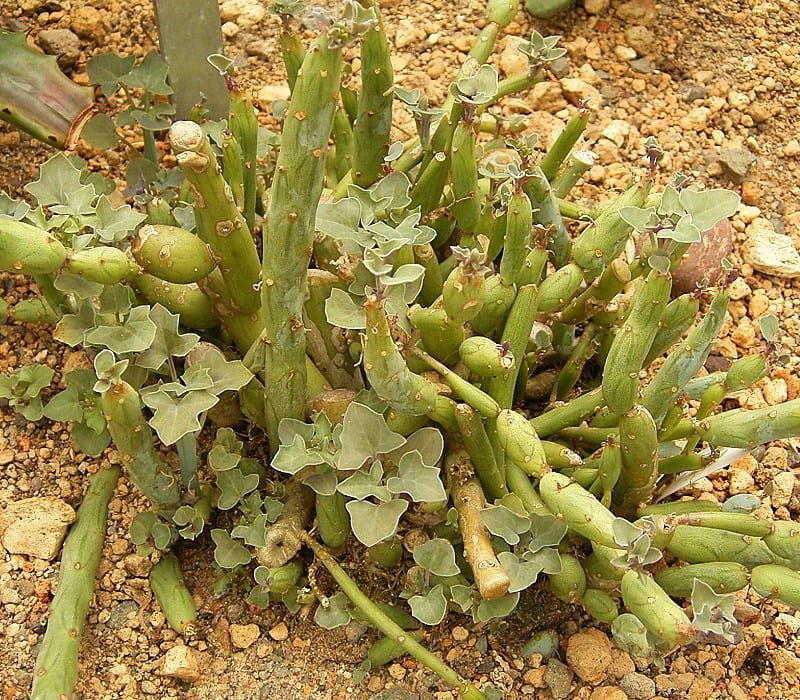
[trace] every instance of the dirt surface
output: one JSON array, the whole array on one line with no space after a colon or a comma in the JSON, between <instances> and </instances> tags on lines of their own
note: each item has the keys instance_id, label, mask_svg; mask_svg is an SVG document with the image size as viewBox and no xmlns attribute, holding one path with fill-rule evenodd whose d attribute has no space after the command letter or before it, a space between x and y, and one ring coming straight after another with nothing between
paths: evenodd
<instances>
[{"instance_id":1,"label":"dirt surface","mask_svg":"<svg viewBox=\"0 0 800 700\"><path fill-rule=\"evenodd\" d=\"M580 0L572 10L543 23L520 12L507 35L526 38L534 25L544 34L560 33L569 52L547 84L505 103L506 112L524 115L546 144L582 98L589 97L596 112L584 140L599 158L580 191L587 200L624 185L643 153L641 138L655 134L667 152L665 171L683 170L703 186L727 186L743 195L744 205L732 220L733 258L740 271L727 325L713 355L731 360L757 344L756 319L769 310L780 318L789 364L738 401L752 407L796 397L800 331L799 283L784 269L760 273L744 252L761 230L800 242L800 144L798 138L800 91L800 9L795 0L628 1ZM202 614L197 636L185 641L175 637L146 586L149 561L135 555L127 535L128 522L146 504L122 481L110 508L108 534L94 602L84 637L78 691L81 698L311 698L448 699L454 694L428 670L407 659L361 678L356 673L375 634L355 624L328 633L315 626L309 616L283 616L278 608L259 613L248 608L237 584L228 596L214 598L208 543L182 548L189 586ZM593 626L579 611L563 609L541 592L528 598L510 623L475 628L469 619L455 616L429 634L425 643L477 684L490 681L509 698L590 698L596 700L800 698L800 614L743 592L737 599L749 617L742 642L728 647L700 645L671 654L665 668L637 667L628 655L610 647L606 628ZM404 88L422 87L437 104L482 22L481 2L383 1L387 30L394 39L396 80ZM70 72L80 82L87 57L106 50L142 55L154 46L156 34L149 3L73 0L57 4L41 0L1 0L0 26L29 30L35 41L42 29L70 29L78 45ZM65 425L31 424L5 409L0 417L0 507L30 496L56 496L76 507L96 462L72 450ZM33 665L59 563L3 553L0 565L0 688L7 700L27 697ZM761 496L760 512L782 519L799 519L797 442L769 445L694 487L706 497L721 500L736 492ZM226 47L261 100L265 120L283 78L277 50L277 20L253 2L226 2ZM35 359L61 372L72 358L49 340L46 330L12 325L0 326L0 368L10 368ZM0 124L0 189L16 195L50 151ZM202 668L191 683L162 674L165 653L183 642L199 652ZM560 662L520 654L523 644L540 628L558 633ZM348 565L369 594L384 595L396 582L376 572L356 553ZM84 152L98 168L114 173L122 155ZM29 292L22 279L6 279L3 295L10 301ZM504 53L497 66L510 71L514 54Z\"/></svg>"}]
</instances>

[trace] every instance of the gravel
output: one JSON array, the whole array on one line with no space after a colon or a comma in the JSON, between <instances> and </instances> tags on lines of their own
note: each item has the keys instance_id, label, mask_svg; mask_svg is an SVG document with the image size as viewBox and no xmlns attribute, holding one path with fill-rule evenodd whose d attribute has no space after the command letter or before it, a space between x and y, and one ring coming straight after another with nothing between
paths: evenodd
<instances>
[{"instance_id":1,"label":"gravel","mask_svg":"<svg viewBox=\"0 0 800 700\"><path fill-rule=\"evenodd\" d=\"M778 340L789 364L734 401L752 408L799 396L800 314L796 255L800 237L800 144L795 136L800 95L800 18L795 0L716 0L711 4L690 0L579 0L569 12L535 24L521 11L508 32L524 38L534 24L542 33L559 33L569 54L553 68L554 82L538 91L542 101L516 100L510 108L539 127L545 147L583 96L594 100L597 111L582 144L600 155L579 192L590 203L627 184L633 165L642 162L641 139L655 134L665 149L664 174L680 169L704 187L731 187L745 196L745 203L731 221L732 258L748 288L729 306L730 317L711 359L732 361L757 341L757 317L768 311L777 316L783 330ZM180 641L164 621L147 588L148 559L136 556L127 539L128 524L145 503L124 480L110 506L108 536L82 651L79 693L83 698L294 698L361 698L447 700L455 694L425 669L405 658L360 680L358 670L375 633L349 640L344 630L324 631L302 616L286 616L277 608L258 613L230 603L241 590L219 601L211 594L210 547L200 542L181 553L202 620L198 636ZM578 653L574 634L608 636L607 629L593 630L576 611L558 611L552 621L475 630L468 619L456 618L451 629L433 630L425 642L461 672L504 689L504 697L619 697L620 691L633 700L657 697L730 698L800 698L797 632L800 614L742 591L736 596L738 608L751 614L741 642L730 647L699 645L670 654L663 669L634 664L628 655L613 648L606 674L586 675L587 654ZM149 3L123 3L119 0L73 0L66 10L38 0L0 0L0 21L16 29L30 29L32 39L58 37L70 43L69 70L77 81L86 83L85 62L94 53L111 50L143 56L152 47L156 33ZM401 87L425 89L434 105L445 98L446 80L458 68L483 17L479 2L383 0L386 27L401 46L395 58L396 78ZM75 451L63 424L33 425L4 409L0 418L0 508L29 497L54 497L76 508L96 462ZM26 697L44 617L57 576L58 562L5 553L0 560L0 658L6 697ZM729 474L711 476L696 486L695 494L721 502L731 493L749 493L761 498L760 514L798 520L798 441L769 445L734 465ZM281 67L277 65L277 20L258 2L225 1L227 50L265 101L285 96ZM73 356L38 328L0 326L0 370L10 369L45 353L44 363L59 371ZM0 183L15 195L51 152L0 124ZM541 626L556 631L563 654L543 664L540 655L520 656L522 645ZM10 302L31 293L23 278L6 278L3 297ZM161 674L167 657L192 679L199 663L200 677L193 685ZM97 168L111 172L121 158L80 151ZM268 122L269 103L262 103L263 119Z\"/></svg>"}]
</instances>

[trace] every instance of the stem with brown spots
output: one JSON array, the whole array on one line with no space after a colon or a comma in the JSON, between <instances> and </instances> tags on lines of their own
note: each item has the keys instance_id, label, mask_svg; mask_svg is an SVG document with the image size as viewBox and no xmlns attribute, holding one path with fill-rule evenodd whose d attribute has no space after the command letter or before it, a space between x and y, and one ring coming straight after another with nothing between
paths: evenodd
<instances>
[{"instance_id":1,"label":"stem with brown spots","mask_svg":"<svg viewBox=\"0 0 800 700\"><path fill-rule=\"evenodd\" d=\"M306 344L303 310L307 286L307 269L313 242L316 209L321 196L325 171L325 154L334 116L343 61L341 48L330 46L328 34L322 33L307 52L299 71L284 124L281 152L277 162L264 229L262 302L265 327L266 360L264 374L266 393L268 431L273 452L278 447L277 429L281 419L289 417L302 420L304 415L306 384Z\"/></svg>"}]
</instances>

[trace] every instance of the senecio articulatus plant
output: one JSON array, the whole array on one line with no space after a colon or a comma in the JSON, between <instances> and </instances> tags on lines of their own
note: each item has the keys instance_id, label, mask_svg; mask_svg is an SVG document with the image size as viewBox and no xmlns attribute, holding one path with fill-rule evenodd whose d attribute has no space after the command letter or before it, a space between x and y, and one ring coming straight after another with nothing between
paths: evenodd
<instances>
[{"instance_id":1,"label":"senecio articulatus plant","mask_svg":"<svg viewBox=\"0 0 800 700\"><path fill-rule=\"evenodd\" d=\"M747 586L779 603L800 608L800 526L754 515L758 499L664 501L693 478L724 467L759 444L800 435L800 399L755 410L729 410L724 399L766 377L777 348L775 319L763 318L764 350L711 374L701 372L724 321L733 271L690 294L672 295L672 273L690 244L739 206L731 191L690 189L681 177L657 190L658 143L649 138L628 189L591 210L564 199L594 158L576 147L591 113L582 105L544 155L523 129L501 137L506 124L493 109L504 98L549 78L548 63L564 55L555 38L534 34L518 47L529 59L529 70L501 79L487 59L518 8L512 0L489 0L484 24L441 106L433 107L423 93L395 86L389 46L375 0L345 3L339 14L290 2L274 4L292 97L274 110L283 127L280 137L259 127L249 93L230 75L230 117L223 121L175 121L168 132L176 169L138 169L133 205L112 204L108 183L59 153L26 188L33 204L0 196L0 269L33 277L41 295L2 307L9 320L55 323L54 337L87 353L94 363L65 377L67 387L43 405L38 393L53 377L47 368L25 368L3 378L3 393L30 418L72 421L74 440L86 454L98 455L112 442L126 475L153 504L130 525L140 553L162 553L151 583L169 624L184 635L197 631L196 613L171 548L210 529L220 593L237 577L253 576L248 602L261 608L281 602L291 611L316 600L318 624L333 628L357 616L383 633L369 664L409 652L470 698L490 696L426 651L414 626L439 624L451 610L483 622L511 615L525 591L542 578L554 594L610 626L618 644L636 655L657 657L694 640L733 642L739 633L731 593ZM98 471L64 550L59 588L35 673L33 698L69 697L75 677L77 644L116 470ZM369 599L335 558L358 541L374 567L408 566L402 593L411 612ZM153 95L167 94L155 57L136 65L120 58L91 66L107 95L121 85L149 90L155 130L167 113ZM409 109L419 133L395 143L394 109ZM18 121L51 130L37 109L11 95ZM353 47L360 47L360 82L344 67ZM212 447L198 452L197 434L216 427ZM7 72L22 46L12 41L2 58ZM300 22L317 33L307 48L298 37ZM216 510L230 511L231 529L215 525ZM268 450L254 450L256 433L266 435ZM64 88L53 78L46 88L60 98ZM175 460L155 445L174 445Z\"/></svg>"}]
</instances>

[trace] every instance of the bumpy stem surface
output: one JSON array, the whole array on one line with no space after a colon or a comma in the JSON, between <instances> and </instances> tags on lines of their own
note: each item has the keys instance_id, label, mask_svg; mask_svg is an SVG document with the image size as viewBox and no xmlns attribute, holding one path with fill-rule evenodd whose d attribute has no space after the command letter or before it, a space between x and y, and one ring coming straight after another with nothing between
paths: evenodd
<instances>
[{"instance_id":1,"label":"bumpy stem surface","mask_svg":"<svg viewBox=\"0 0 800 700\"><path fill-rule=\"evenodd\" d=\"M260 564L270 567L282 566L296 555L301 546L301 536L310 523L315 499L313 491L304 485L296 478L286 483L286 494L284 500L284 506L280 516L268 529L266 535L266 544L257 550L257 558Z\"/></svg>"}]
</instances>

